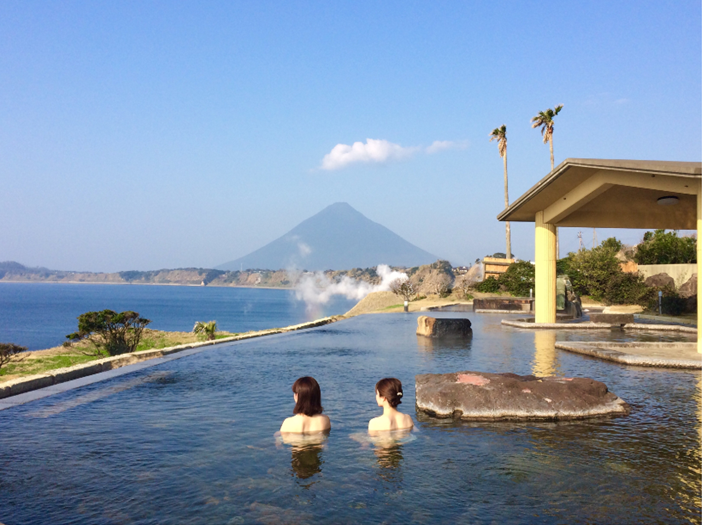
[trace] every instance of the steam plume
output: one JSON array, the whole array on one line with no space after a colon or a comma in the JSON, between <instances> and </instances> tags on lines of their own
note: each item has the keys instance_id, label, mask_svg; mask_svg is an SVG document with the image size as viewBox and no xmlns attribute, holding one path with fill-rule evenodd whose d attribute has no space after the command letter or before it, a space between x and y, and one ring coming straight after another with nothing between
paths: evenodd
<instances>
[{"instance_id":1,"label":"steam plume","mask_svg":"<svg viewBox=\"0 0 702 525\"><path fill-rule=\"evenodd\" d=\"M305 302L308 310L327 303L335 295L343 296L351 300L360 300L370 293L389 290L392 283L399 279L408 279L404 272L392 271L388 265L378 265L377 272L381 279L380 284L374 285L345 276L338 282L332 282L321 272L305 275L299 280L295 290L296 298Z\"/></svg>"}]
</instances>

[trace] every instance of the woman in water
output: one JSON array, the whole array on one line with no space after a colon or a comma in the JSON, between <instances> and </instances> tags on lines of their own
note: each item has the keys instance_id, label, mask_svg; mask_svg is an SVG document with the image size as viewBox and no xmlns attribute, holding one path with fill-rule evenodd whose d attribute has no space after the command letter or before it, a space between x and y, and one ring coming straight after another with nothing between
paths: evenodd
<instances>
[{"instance_id":1,"label":"woman in water","mask_svg":"<svg viewBox=\"0 0 702 525\"><path fill-rule=\"evenodd\" d=\"M408 429L412 429L414 425L410 416L399 412L396 408L400 403L403 395L402 384L397 378L383 378L375 386L377 406L383 407L383 415L370 420L368 428L369 432L380 431L387 431Z\"/></svg>"},{"instance_id":2,"label":"woman in water","mask_svg":"<svg viewBox=\"0 0 702 525\"><path fill-rule=\"evenodd\" d=\"M328 431L331 427L329 418L325 415L322 415L323 409L321 402L321 393L319 385L315 379L311 377L301 377L293 384L292 389L294 394L295 406L293 412L295 415L284 420L280 430L281 433L315 433Z\"/></svg>"}]
</instances>

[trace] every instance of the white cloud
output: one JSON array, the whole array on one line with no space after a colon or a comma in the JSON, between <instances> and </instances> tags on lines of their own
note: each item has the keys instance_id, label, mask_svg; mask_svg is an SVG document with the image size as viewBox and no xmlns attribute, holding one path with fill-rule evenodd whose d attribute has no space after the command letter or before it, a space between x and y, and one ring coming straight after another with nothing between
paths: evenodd
<instances>
[{"instance_id":1,"label":"white cloud","mask_svg":"<svg viewBox=\"0 0 702 525\"><path fill-rule=\"evenodd\" d=\"M412 155L418 148L404 147L382 139L372 139L368 138L365 144L361 142L356 142L352 145L338 144L333 148L329 154L325 155L322 161L321 169L328 170L337 170L356 163L382 163L391 160L398 160Z\"/></svg>"},{"instance_id":2,"label":"white cloud","mask_svg":"<svg viewBox=\"0 0 702 525\"><path fill-rule=\"evenodd\" d=\"M367 138L366 143L356 142L351 145L338 144L323 158L320 168L329 171L338 170L357 163L382 163L399 160L410 157L419 151L427 154L431 154L450 149L464 149L468 147L468 141L435 141L429 146L425 148L418 146L406 147L381 139L373 139Z\"/></svg>"},{"instance_id":3,"label":"white cloud","mask_svg":"<svg viewBox=\"0 0 702 525\"><path fill-rule=\"evenodd\" d=\"M461 141L439 141L435 141L429 146L425 150L427 154L433 154L442 151L452 149L466 149L469 145L467 140Z\"/></svg>"}]
</instances>

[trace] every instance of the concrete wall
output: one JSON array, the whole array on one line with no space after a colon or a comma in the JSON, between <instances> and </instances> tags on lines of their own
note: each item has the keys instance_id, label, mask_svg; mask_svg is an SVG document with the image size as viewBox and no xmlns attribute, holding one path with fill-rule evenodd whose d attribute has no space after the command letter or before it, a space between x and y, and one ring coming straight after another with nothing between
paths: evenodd
<instances>
[{"instance_id":1,"label":"concrete wall","mask_svg":"<svg viewBox=\"0 0 702 525\"><path fill-rule=\"evenodd\" d=\"M645 279L653 275L661 273L665 273L674 279L676 288L678 288L690 279L692 275L697 274L697 264L660 264L658 265L638 265L638 271L643 277Z\"/></svg>"}]
</instances>

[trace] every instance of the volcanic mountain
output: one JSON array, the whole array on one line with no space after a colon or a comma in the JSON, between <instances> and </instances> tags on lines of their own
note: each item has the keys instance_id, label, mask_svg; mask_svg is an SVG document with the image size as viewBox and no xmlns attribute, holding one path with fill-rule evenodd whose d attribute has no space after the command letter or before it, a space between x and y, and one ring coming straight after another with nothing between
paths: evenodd
<instances>
[{"instance_id":1,"label":"volcanic mountain","mask_svg":"<svg viewBox=\"0 0 702 525\"><path fill-rule=\"evenodd\" d=\"M322 270L336 270L373 267L379 264L409 267L432 263L439 258L415 246L383 226L370 220L346 203L339 202L331 205L298 225L281 237L245 256L218 266L219 270L260 269L273 270L295 268L313 271Z\"/></svg>"}]
</instances>

